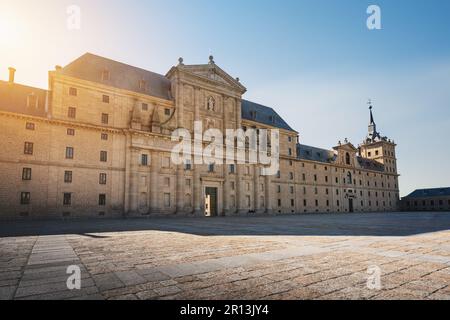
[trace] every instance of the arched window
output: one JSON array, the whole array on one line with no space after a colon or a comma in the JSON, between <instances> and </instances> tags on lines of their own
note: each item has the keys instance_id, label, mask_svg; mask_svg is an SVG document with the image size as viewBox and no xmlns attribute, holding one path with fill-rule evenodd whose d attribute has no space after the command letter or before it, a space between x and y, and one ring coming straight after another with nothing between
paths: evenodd
<instances>
[{"instance_id":1,"label":"arched window","mask_svg":"<svg viewBox=\"0 0 450 320\"><path fill-rule=\"evenodd\" d=\"M353 183L352 176L351 172L348 172L347 177L347 182L348 184L352 184Z\"/></svg>"},{"instance_id":2,"label":"arched window","mask_svg":"<svg viewBox=\"0 0 450 320\"><path fill-rule=\"evenodd\" d=\"M347 152L346 155L346 164L349 165L351 164L350 154Z\"/></svg>"}]
</instances>

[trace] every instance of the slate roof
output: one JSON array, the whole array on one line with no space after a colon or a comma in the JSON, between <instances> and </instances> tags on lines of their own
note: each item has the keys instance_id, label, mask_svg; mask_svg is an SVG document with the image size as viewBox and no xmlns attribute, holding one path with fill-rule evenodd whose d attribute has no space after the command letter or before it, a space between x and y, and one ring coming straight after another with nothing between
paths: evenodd
<instances>
[{"instance_id":1,"label":"slate roof","mask_svg":"<svg viewBox=\"0 0 450 320\"><path fill-rule=\"evenodd\" d=\"M168 100L172 100L171 91L171 83L169 79L162 75L99 56L90 53L86 53L60 70L65 75L89 81L100 83L117 88L145 94ZM102 75L105 70L109 71L109 80L102 80ZM145 90L140 88L140 81L145 80L146 86Z\"/></svg>"},{"instance_id":2,"label":"slate roof","mask_svg":"<svg viewBox=\"0 0 450 320\"><path fill-rule=\"evenodd\" d=\"M319 148L305 145L301 144L297 144L297 155L298 159L308 160L313 161L328 163L330 163L334 161L336 157L333 151Z\"/></svg>"},{"instance_id":3,"label":"slate roof","mask_svg":"<svg viewBox=\"0 0 450 320\"><path fill-rule=\"evenodd\" d=\"M418 198L431 197L435 197L450 196L450 187L445 187L447 188L440 188L422 189L418 189L413 192L406 197L407 198Z\"/></svg>"},{"instance_id":4,"label":"slate roof","mask_svg":"<svg viewBox=\"0 0 450 320\"><path fill-rule=\"evenodd\" d=\"M8 112L31 115L32 116L36 116L45 117L46 115L45 107L46 103L47 90L27 86L15 83L10 83L6 81L0 81L0 110ZM28 96L34 93L34 95L38 101L38 107L28 107L27 104Z\"/></svg>"},{"instance_id":5,"label":"slate roof","mask_svg":"<svg viewBox=\"0 0 450 320\"><path fill-rule=\"evenodd\" d=\"M256 103L246 100L242 100L242 119L246 119L246 120L258 122L267 125L272 126L290 131L294 131L278 114L275 110L269 107Z\"/></svg>"},{"instance_id":6,"label":"slate roof","mask_svg":"<svg viewBox=\"0 0 450 320\"><path fill-rule=\"evenodd\" d=\"M362 168L370 170L383 172L384 170L384 165L374 160L360 157L357 158L358 162Z\"/></svg>"}]
</instances>

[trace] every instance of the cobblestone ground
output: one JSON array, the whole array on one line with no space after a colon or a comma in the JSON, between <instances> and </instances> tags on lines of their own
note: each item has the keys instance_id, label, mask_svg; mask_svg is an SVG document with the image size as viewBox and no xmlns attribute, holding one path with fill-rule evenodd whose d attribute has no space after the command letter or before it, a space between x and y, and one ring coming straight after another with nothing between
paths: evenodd
<instances>
[{"instance_id":1,"label":"cobblestone ground","mask_svg":"<svg viewBox=\"0 0 450 320\"><path fill-rule=\"evenodd\" d=\"M297 216L201 219L197 218L31 222L1 222L0 230L0 299L450 299L450 213L385 213L379 214L351 214L305 215ZM67 268L71 264L82 268L81 290L67 290ZM367 283L369 276L368 269L377 266L381 272L381 289L369 289Z\"/></svg>"}]
</instances>

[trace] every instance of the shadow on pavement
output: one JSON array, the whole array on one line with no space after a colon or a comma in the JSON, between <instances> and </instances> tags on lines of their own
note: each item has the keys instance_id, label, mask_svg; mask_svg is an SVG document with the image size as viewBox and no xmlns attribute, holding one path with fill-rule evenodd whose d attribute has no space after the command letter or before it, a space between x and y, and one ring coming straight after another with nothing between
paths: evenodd
<instances>
[{"instance_id":1,"label":"shadow on pavement","mask_svg":"<svg viewBox=\"0 0 450 320\"><path fill-rule=\"evenodd\" d=\"M184 217L176 218L155 218L115 219L57 220L47 221L0 221L0 237L6 237L79 234L93 239L109 237L103 233L118 232L147 231L176 232L204 236L360 236L407 236L440 231L450 230L450 212L430 213L413 212L415 213L372 213L350 214L312 214L292 216L252 217L188 218Z\"/></svg>"}]
</instances>

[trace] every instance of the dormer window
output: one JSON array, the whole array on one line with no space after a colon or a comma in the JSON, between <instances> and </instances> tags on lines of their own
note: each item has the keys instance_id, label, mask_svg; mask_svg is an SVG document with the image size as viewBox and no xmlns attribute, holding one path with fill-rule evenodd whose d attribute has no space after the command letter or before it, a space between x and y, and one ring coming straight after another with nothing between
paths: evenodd
<instances>
[{"instance_id":1,"label":"dormer window","mask_svg":"<svg viewBox=\"0 0 450 320\"><path fill-rule=\"evenodd\" d=\"M105 70L102 71L102 81L109 81L110 79L110 73L109 71L105 69Z\"/></svg>"},{"instance_id":2,"label":"dormer window","mask_svg":"<svg viewBox=\"0 0 450 320\"><path fill-rule=\"evenodd\" d=\"M145 90L146 88L146 81L144 80L140 80L139 83L139 89L141 90Z\"/></svg>"},{"instance_id":3,"label":"dormer window","mask_svg":"<svg viewBox=\"0 0 450 320\"><path fill-rule=\"evenodd\" d=\"M275 123L275 117L273 116L269 116L269 120L271 123Z\"/></svg>"},{"instance_id":4,"label":"dormer window","mask_svg":"<svg viewBox=\"0 0 450 320\"><path fill-rule=\"evenodd\" d=\"M28 95L27 102L27 107L31 107L38 108L38 100L34 93L30 93L32 94Z\"/></svg>"},{"instance_id":5,"label":"dormer window","mask_svg":"<svg viewBox=\"0 0 450 320\"><path fill-rule=\"evenodd\" d=\"M250 111L250 116L254 121L256 118L256 111Z\"/></svg>"}]
</instances>

